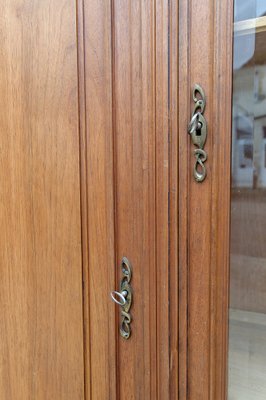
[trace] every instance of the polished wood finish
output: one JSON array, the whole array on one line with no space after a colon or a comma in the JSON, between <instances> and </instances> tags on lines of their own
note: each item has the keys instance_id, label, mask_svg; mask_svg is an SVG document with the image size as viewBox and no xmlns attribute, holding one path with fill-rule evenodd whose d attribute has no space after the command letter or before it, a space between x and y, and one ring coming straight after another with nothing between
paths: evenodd
<instances>
[{"instance_id":1,"label":"polished wood finish","mask_svg":"<svg viewBox=\"0 0 266 400\"><path fill-rule=\"evenodd\" d=\"M1 29L0 122L1 126L0 155L1 164L0 173L1 258L0 301L0 396L1 400L34 399L49 399L80 400L84 398L82 295L79 158L77 67L76 18L75 1L48 0L43 2L33 1L3 0L1 4Z\"/></svg>"},{"instance_id":2,"label":"polished wood finish","mask_svg":"<svg viewBox=\"0 0 266 400\"><path fill-rule=\"evenodd\" d=\"M0 24L3 30L1 89L1 119L3 134L1 142L2 265L1 282L1 364L0 397L4 399L139 400L225 400L227 381L227 347L230 178L232 33L232 1L191 0L187 1L161 0L134 1L106 0L48 1L44 2L12 0L3 4ZM194 148L186 131L192 109L191 93L194 83L202 84L207 96L206 118L208 125L206 180L200 185L193 180ZM110 291L120 288L120 261L126 255L132 263L133 275L132 336L127 342L119 336L119 311L110 298Z\"/></svg>"},{"instance_id":3,"label":"polished wood finish","mask_svg":"<svg viewBox=\"0 0 266 400\"><path fill-rule=\"evenodd\" d=\"M229 296L229 270L230 208L231 168L232 113L232 99L233 39L233 4L232 0L227 0L222 3L216 0L214 10L214 24L213 33L214 37L213 80L213 118L211 127L213 134L213 164L212 171L213 175L212 186L212 211L211 236L210 293L211 297L210 306L211 329L210 334L210 399L223 400L227 398L228 343L228 318Z\"/></svg>"},{"instance_id":4,"label":"polished wood finish","mask_svg":"<svg viewBox=\"0 0 266 400\"><path fill-rule=\"evenodd\" d=\"M156 246L156 297L157 313L156 320L157 342L157 400L169 399L169 309L169 304L172 300L169 296L169 268L170 264L169 255L169 226L168 222L169 204L169 146L170 136L169 99L170 95L169 78L169 57L170 51L169 44L169 31L170 15L169 2L165 0L156 0L156 5L154 25L155 29L155 57L156 62L155 67L156 72L155 77L155 142L155 162L156 186L155 190Z\"/></svg>"},{"instance_id":5,"label":"polished wood finish","mask_svg":"<svg viewBox=\"0 0 266 400\"><path fill-rule=\"evenodd\" d=\"M226 399L227 362L228 273L229 241L230 180L231 107L231 98L233 3L229 0L224 2L214 1L192 1L180 2L179 21L180 25L179 34L179 150L179 211L179 228L180 294L180 342L179 387L180 399L201 399L222 400ZM199 83L205 90L207 101L205 116L208 124L208 135L206 146L208 157L206 162L207 178L201 185L194 181L192 171L194 159L192 145L186 131L192 108L191 91L195 83Z\"/></svg>"},{"instance_id":6,"label":"polished wood finish","mask_svg":"<svg viewBox=\"0 0 266 400\"><path fill-rule=\"evenodd\" d=\"M169 382L170 400L179 400L179 387L178 383L179 371L179 282L178 255L178 234L179 223L178 202L179 183L178 178L178 159L179 155L178 150L179 143L178 120L178 106L179 84L178 80L179 62L178 35L179 23L178 19L179 9L179 2L174 0L169 2L169 86L169 180L169 273L169 344L170 348L169 355Z\"/></svg>"},{"instance_id":7,"label":"polished wood finish","mask_svg":"<svg viewBox=\"0 0 266 400\"><path fill-rule=\"evenodd\" d=\"M95 247L101 244L94 238L97 231L102 242L104 256L110 263L107 280L101 284L101 275L107 270L98 264L98 256L90 259L85 275L89 289L84 298L88 305L87 336L90 346L86 356L91 389L89 398L105 398L111 393L112 398L123 399L129 396L133 399L225 400L226 396L227 375L228 281L230 184L231 104L232 41L233 16L232 2L207 1L171 2L159 0L146 2L138 1L129 4L122 1L101 3L85 1L85 28L81 36L84 40L86 97L84 117L87 122L84 136L88 157L84 156L88 183L87 202L84 201L89 223L88 253L97 254ZM132 337L127 343L118 336L118 312L115 318L105 297L100 313L95 311L97 305L91 299L91 292L96 299L100 296L102 286L107 292L118 286L120 277L119 262L125 254L133 264L134 304L132 308ZM191 175L194 162L193 147L186 132L192 109L191 94L194 83L202 84L207 96L206 116L209 132L206 147L208 177L202 184L196 183ZM107 361L113 366L112 374L105 373L103 384L99 385ZM105 322L103 310L108 311L108 330L96 335ZM96 106L90 100L90 96L99 100ZM96 359L103 347L106 351ZM99 169L98 178L93 177Z\"/></svg>"},{"instance_id":8,"label":"polished wood finish","mask_svg":"<svg viewBox=\"0 0 266 400\"><path fill-rule=\"evenodd\" d=\"M79 2L78 14L79 20L79 55L81 122L82 195L83 225L83 243L85 315L86 349L85 353L86 375L86 400L103 399L117 400L118 396L116 380L116 334L118 323L115 316L115 308L110 299L110 291L116 288L115 274L118 263L115 257L114 228L114 183L113 160L113 131L112 88L113 84L112 45L112 32L111 28L112 14L111 2L107 1L101 3L96 0Z\"/></svg>"},{"instance_id":9,"label":"polished wood finish","mask_svg":"<svg viewBox=\"0 0 266 400\"><path fill-rule=\"evenodd\" d=\"M154 94L155 66L154 29L153 4L139 1L127 3L122 0L114 2L114 23L115 91L114 104L116 112L115 126L116 172L117 252L119 260L125 254L132 263L134 299L132 310L132 336L128 342L119 338L119 355L118 364L120 379L120 398L125 399L128 395L135 399L157 397L156 372L157 335L156 326L156 208L155 192L156 188L155 161L156 154L155 141L155 101Z\"/></svg>"},{"instance_id":10,"label":"polished wood finish","mask_svg":"<svg viewBox=\"0 0 266 400\"><path fill-rule=\"evenodd\" d=\"M169 169L169 128L168 33L169 9L167 0L126 2L122 1L108 1L102 2L85 0L79 3L79 18L84 22L78 31L79 37L80 104L82 108L81 123L81 137L86 149L81 149L83 191L82 195L83 217L83 242L88 244L84 252L86 359L86 394L89 399L169 399L169 234L168 213ZM127 256L132 264L132 284L134 299L132 307L132 336L127 342L119 336L119 311L110 298L110 291L118 288L121 277L120 263L123 256ZM176 371L176 342L173 338L175 353L172 368Z\"/></svg>"}]
</instances>

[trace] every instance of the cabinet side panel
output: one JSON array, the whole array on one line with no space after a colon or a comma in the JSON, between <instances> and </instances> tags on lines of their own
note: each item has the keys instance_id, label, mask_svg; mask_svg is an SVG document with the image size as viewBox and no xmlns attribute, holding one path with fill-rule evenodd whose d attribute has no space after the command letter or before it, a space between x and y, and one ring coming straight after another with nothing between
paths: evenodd
<instances>
[{"instance_id":1,"label":"cabinet side panel","mask_svg":"<svg viewBox=\"0 0 266 400\"><path fill-rule=\"evenodd\" d=\"M1 32L0 119L1 134L0 141L0 218L1 224L0 245L0 307L1 311L0 326L0 398L4 400L15 399L52 399L79 400L84 398L82 296L80 204L77 66L76 5L74 0L69 1L2 0L1 5L0 28Z\"/></svg>"}]
</instances>

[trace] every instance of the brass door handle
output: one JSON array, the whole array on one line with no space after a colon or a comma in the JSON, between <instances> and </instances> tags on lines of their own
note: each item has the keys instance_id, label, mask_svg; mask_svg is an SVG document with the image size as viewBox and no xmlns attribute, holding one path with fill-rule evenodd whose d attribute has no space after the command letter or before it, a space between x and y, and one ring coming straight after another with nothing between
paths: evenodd
<instances>
[{"instance_id":1,"label":"brass door handle","mask_svg":"<svg viewBox=\"0 0 266 400\"><path fill-rule=\"evenodd\" d=\"M129 312L132 304L132 296L133 298L132 289L130 283L132 275L132 267L129 261L126 257L123 257L122 261L120 266L122 271L122 278L120 284L120 291L112 291L110 294L112 299L116 304L120 306L120 315L121 319L120 324L120 335L125 339L129 339L131 332L131 327L130 325L132 320L131 315Z\"/></svg>"},{"instance_id":2,"label":"brass door handle","mask_svg":"<svg viewBox=\"0 0 266 400\"><path fill-rule=\"evenodd\" d=\"M206 168L204 163L207 159L207 154L204 148L205 143L207 138L207 124L205 118L203 114L205 109L206 101L205 93L200 85L195 84L193 91L193 100L195 104L190 123L189 122L188 129L188 133L190 134L193 144L198 147L194 152L196 160L193 173L195 178L196 182L203 182L206 177Z\"/></svg>"}]
</instances>

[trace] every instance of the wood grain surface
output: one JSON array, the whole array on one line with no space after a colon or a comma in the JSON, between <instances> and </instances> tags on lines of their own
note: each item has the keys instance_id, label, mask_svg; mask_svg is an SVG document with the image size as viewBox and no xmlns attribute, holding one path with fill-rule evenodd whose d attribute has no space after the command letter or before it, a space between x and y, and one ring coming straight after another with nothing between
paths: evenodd
<instances>
[{"instance_id":1,"label":"wood grain surface","mask_svg":"<svg viewBox=\"0 0 266 400\"><path fill-rule=\"evenodd\" d=\"M114 186L113 153L112 68L112 9L110 1L100 2L96 0L79 2L78 14L79 24L79 51L81 126L82 200L84 275L85 320L86 339L85 344L86 380L86 400L118 400L116 377L117 373L116 364L116 347L118 322L115 313L115 305L111 301L110 292L117 288L115 278L118 265L115 255L114 228Z\"/></svg>"},{"instance_id":2,"label":"wood grain surface","mask_svg":"<svg viewBox=\"0 0 266 400\"><path fill-rule=\"evenodd\" d=\"M227 380L228 295L230 188L231 100L233 1L181 1L179 11L179 193L179 294L180 309L179 328L179 388L180 400L222 400L226 399ZM203 184L194 182L192 170L194 162L193 146L186 132L193 106L191 94L195 83L201 84L206 94L206 108L205 115L208 127L208 135L205 147L208 155L206 163L207 177Z\"/></svg>"},{"instance_id":3,"label":"wood grain surface","mask_svg":"<svg viewBox=\"0 0 266 400\"><path fill-rule=\"evenodd\" d=\"M169 206L169 300L169 344L170 348L169 357L169 380L170 400L179 400L179 386L178 382L179 370L179 270L178 266L179 246L179 215L178 211L179 189L179 167L178 163L179 159L179 151L178 153L179 139L178 121L179 113L179 103L178 99L179 93L179 74L179 49L178 45L179 25L179 2L174 0L169 2L169 98Z\"/></svg>"},{"instance_id":4,"label":"wood grain surface","mask_svg":"<svg viewBox=\"0 0 266 400\"><path fill-rule=\"evenodd\" d=\"M1 137L0 142L0 239L1 243L0 250L0 398L4 400L80 400L84 398L81 244L80 210L79 153L77 75L76 11L75 1L2 0L1 5L0 28L1 33L0 116Z\"/></svg>"},{"instance_id":5,"label":"wood grain surface","mask_svg":"<svg viewBox=\"0 0 266 400\"><path fill-rule=\"evenodd\" d=\"M168 247L169 235L168 212L169 170L169 129L168 32L169 12L166 0L125 2L121 0L100 2L87 0L79 4L79 12L83 17L83 29L79 29L79 43L84 43L84 53L81 44L79 61L80 71L84 62L84 75L79 82L85 82L85 93L81 94L80 104L85 104L81 125L84 131L82 139L86 144L86 152L81 156L87 173L82 176L88 191L82 190L83 204L87 213L88 234L83 231L84 240L89 244L85 259L89 259L85 271L86 368L86 392L89 399L104 400L108 399L169 399L169 260ZM129 258L133 268L132 283L133 290L132 321L132 336L127 342L119 336L119 311L110 299L110 290L118 289L121 277L120 264L123 255Z\"/></svg>"},{"instance_id":6,"label":"wood grain surface","mask_svg":"<svg viewBox=\"0 0 266 400\"><path fill-rule=\"evenodd\" d=\"M87 208L90 222L88 242L91 255L87 276L89 291L85 298L89 306L86 342L90 342L88 361L90 368L91 395L103 400L107 396L118 399L139 399L222 400L226 397L227 372L228 292L230 181L232 34L232 2L204 1L175 2L162 0L125 2L119 0L100 3L85 1L84 20L86 107L84 119L88 121L85 136L88 148L87 171L89 178ZM132 308L132 338L126 343L117 334L119 320L117 311L115 318L105 296L101 311L96 312L97 299L101 294L101 287L108 291L119 285L120 276L119 265L122 256L128 256L133 266L134 304ZM195 83L202 85L207 96L206 117L209 131L206 147L208 155L206 181L199 185L193 180L192 169L194 164L193 147L187 134L187 126L192 112L191 92ZM108 312L108 331L98 332ZM114 371L102 375L110 358ZM106 283L101 283L101 277L108 270ZM94 246L103 245L103 255ZM103 267L103 260L107 260L107 268Z\"/></svg>"},{"instance_id":7,"label":"wood grain surface","mask_svg":"<svg viewBox=\"0 0 266 400\"><path fill-rule=\"evenodd\" d=\"M152 0L126 2L122 0L85 0L71 1L3 0L0 20L2 36L0 88L1 98L0 124L1 128L0 151L1 172L0 199L1 236L0 331L0 398L4 400L80 399L93 400L225 400L227 379L227 346L230 179L232 33L232 2ZM200 185L192 177L193 147L187 134L187 125L192 111L191 92L195 83L202 85L207 95L206 117L208 125L207 154L207 179ZM124 255L132 262L133 276L132 337L127 342L119 336L119 309L110 301L110 291L119 288L121 274L119 266Z\"/></svg>"}]
</instances>

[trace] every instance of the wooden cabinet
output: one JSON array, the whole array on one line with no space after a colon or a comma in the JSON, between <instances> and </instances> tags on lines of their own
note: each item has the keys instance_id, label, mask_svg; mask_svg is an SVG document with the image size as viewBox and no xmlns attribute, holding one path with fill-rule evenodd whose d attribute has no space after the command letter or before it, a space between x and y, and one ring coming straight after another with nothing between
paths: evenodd
<instances>
[{"instance_id":1,"label":"wooden cabinet","mask_svg":"<svg viewBox=\"0 0 266 400\"><path fill-rule=\"evenodd\" d=\"M1 5L0 28L1 34L0 184L1 252L0 309L0 400L7 400L232 400L264 398L266 393L256 371L264 366L265 288L264 227L266 167L265 157L266 121L265 112L266 84L264 79L266 2L254 2L251 12L247 1L231 0L76 0L4 0ZM195 148L187 129L194 109L193 90L196 83L202 87L206 96L204 115L207 124L206 155L206 179L199 183L194 180ZM110 292L120 290L122 257L128 257L132 270L131 336L127 340L120 335L121 308L111 301ZM242 387L241 374L245 377L248 389Z\"/></svg>"}]
</instances>

